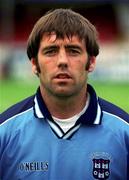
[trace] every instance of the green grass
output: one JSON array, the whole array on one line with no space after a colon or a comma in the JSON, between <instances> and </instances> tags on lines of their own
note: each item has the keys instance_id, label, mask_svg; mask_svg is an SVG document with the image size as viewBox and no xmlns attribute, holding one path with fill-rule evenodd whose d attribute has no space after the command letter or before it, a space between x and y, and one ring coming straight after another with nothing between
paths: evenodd
<instances>
[{"instance_id":1,"label":"green grass","mask_svg":"<svg viewBox=\"0 0 129 180\"><path fill-rule=\"evenodd\" d=\"M5 81L1 81L0 84L0 112L2 112L10 106L27 97L35 93L36 90L38 86L38 82L19 81L13 80L9 79L11 80ZM129 83L109 83L95 82L91 82L91 83L94 87L95 88L97 93L100 97L104 98L109 101L119 106L123 109L129 113Z\"/></svg>"},{"instance_id":2,"label":"green grass","mask_svg":"<svg viewBox=\"0 0 129 180\"><path fill-rule=\"evenodd\" d=\"M12 79L4 81L2 81L0 83L0 112L2 112L12 105L29 96L30 96L35 93L36 90L38 86L38 84L39 83L35 82L30 81L32 82L27 81L29 82L23 81L19 81Z\"/></svg>"},{"instance_id":3,"label":"green grass","mask_svg":"<svg viewBox=\"0 0 129 180\"><path fill-rule=\"evenodd\" d=\"M111 82L113 83L91 83L93 84L95 89L96 89L97 94L101 97L115 104L120 107L124 110L129 113L129 83L115 83Z\"/></svg>"}]
</instances>

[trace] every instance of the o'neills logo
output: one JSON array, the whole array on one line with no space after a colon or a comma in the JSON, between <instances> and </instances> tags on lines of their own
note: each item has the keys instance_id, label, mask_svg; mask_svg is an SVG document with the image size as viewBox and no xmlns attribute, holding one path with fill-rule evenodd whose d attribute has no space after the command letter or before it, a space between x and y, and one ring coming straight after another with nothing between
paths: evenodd
<instances>
[{"instance_id":1,"label":"o'neills logo","mask_svg":"<svg viewBox=\"0 0 129 180\"><path fill-rule=\"evenodd\" d=\"M18 166L18 169L22 171L47 171L48 169L48 162L22 162L24 163L20 163Z\"/></svg>"}]
</instances>

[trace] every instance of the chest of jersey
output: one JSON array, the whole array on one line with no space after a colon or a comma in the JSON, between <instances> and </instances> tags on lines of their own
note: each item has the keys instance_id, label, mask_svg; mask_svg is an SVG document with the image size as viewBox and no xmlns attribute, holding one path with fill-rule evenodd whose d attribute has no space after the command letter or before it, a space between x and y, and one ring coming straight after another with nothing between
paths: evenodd
<instances>
[{"instance_id":1,"label":"chest of jersey","mask_svg":"<svg viewBox=\"0 0 129 180\"><path fill-rule=\"evenodd\" d=\"M3 168L4 180L8 180L10 176L14 180L20 179L29 180L38 180L42 179L47 180L79 180L104 179L109 179L113 180L117 179L126 180L126 173L125 171L127 163L126 162L126 157L122 154L126 154L121 146L115 137L109 132L105 133L104 127L100 126L96 127L92 126L81 126L73 136L69 139L62 139L57 137L53 132L48 123L44 121L45 122L39 122L34 125L32 129L26 127L21 131L19 130L15 135L11 144L9 142L5 152L3 154L3 161L5 160L6 163Z\"/></svg>"}]
</instances>

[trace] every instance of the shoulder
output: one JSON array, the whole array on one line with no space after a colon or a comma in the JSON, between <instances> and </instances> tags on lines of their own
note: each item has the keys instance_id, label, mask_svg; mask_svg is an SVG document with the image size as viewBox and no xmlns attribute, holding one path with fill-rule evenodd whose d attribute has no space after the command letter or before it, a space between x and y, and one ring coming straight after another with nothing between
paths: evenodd
<instances>
[{"instance_id":1,"label":"shoulder","mask_svg":"<svg viewBox=\"0 0 129 180\"><path fill-rule=\"evenodd\" d=\"M119 107L113 104L112 103L105 100L99 97L98 99L101 109L104 113L109 114L111 116L118 117L116 118L121 119L128 123L129 123L129 114Z\"/></svg>"},{"instance_id":2,"label":"shoulder","mask_svg":"<svg viewBox=\"0 0 129 180\"><path fill-rule=\"evenodd\" d=\"M118 141L119 143L119 145L120 143L122 148L123 148L127 147L128 153L129 151L129 114L127 113L123 110L117 106L103 99L99 98L99 102L102 113L102 124L105 131L107 135L112 135L112 139L114 137L117 143Z\"/></svg>"},{"instance_id":3,"label":"shoulder","mask_svg":"<svg viewBox=\"0 0 129 180\"><path fill-rule=\"evenodd\" d=\"M35 95L31 96L23 100L12 106L5 111L1 114L0 115L0 124L1 124L7 120L17 115L26 111L32 107L34 106L34 96Z\"/></svg>"}]
</instances>

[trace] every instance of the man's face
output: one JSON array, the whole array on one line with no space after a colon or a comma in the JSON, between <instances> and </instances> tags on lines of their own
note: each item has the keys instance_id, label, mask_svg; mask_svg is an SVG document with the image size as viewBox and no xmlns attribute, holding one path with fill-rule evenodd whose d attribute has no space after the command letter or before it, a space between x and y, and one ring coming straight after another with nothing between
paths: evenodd
<instances>
[{"instance_id":1,"label":"man's face","mask_svg":"<svg viewBox=\"0 0 129 180\"><path fill-rule=\"evenodd\" d=\"M50 35L44 35L41 40L39 48L37 57L38 63L40 70L39 76L40 80L40 85L41 91L46 93L50 95L53 95L57 97L67 97L74 96L81 92L85 90L86 92L86 84L88 72L89 72L93 71L95 64L95 57L91 57L90 62L88 69L86 67L89 60L84 41L79 40L78 36L73 36L70 39L66 37L63 39L57 39L55 34L54 33ZM37 71L37 66L34 59L31 60L32 63L32 67L33 71Z\"/></svg>"}]
</instances>

